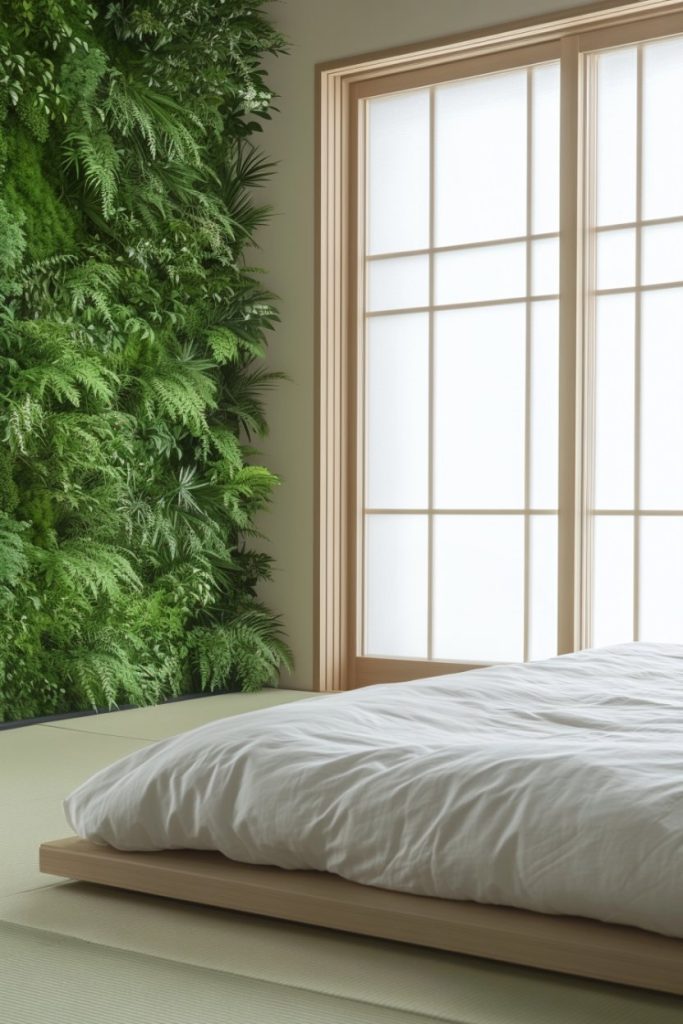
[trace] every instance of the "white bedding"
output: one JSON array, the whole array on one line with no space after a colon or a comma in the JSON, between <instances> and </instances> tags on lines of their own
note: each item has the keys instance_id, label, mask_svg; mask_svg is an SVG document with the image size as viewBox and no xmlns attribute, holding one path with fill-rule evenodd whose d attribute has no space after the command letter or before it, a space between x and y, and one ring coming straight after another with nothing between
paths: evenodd
<instances>
[{"instance_id":1,"label":"white bedding","mask_svg":"<svg viewBox=\"0 0 683 1024\"><path fill-rule=\"evenodd\" d=\"M68 822L80 836L125 850L176 848L215 849L234 860L332 872L360 883L431 896L509 905L547 913L584 915L683 937L683 646L630 644L522 665L501 666L411 683L383 685L226 718L135 752L91 778L64 801Z\"/></svg>"}]
</instances>

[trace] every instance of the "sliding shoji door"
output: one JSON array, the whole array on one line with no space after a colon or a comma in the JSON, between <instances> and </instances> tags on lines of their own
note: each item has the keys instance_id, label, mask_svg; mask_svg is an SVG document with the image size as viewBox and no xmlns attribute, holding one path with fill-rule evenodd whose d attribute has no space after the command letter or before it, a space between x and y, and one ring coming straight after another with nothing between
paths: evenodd
<instances>
[{"instance_id":1,"label":"sliding shoji door","mask_svg":"<svg viewBox=\"0 0 683 1024\"><path fill-rule=\"evenodd\" d=\"M358 398L361 405L358 457L358 651L364 658L468 664L544 657L557 652L559 173L560 67L556 59L469 76L459 67L457 80L367 99L364 108L364 174Z\"/></svg>"},{"instance_id":2,"label":"sliding shoji door","mask_svg":"<svg viewBox=\"0 0 683 1024\"><path fill-rule=\"evenodd\" d=\"M598 645L630 640L683 641L683 127L683 35L604 50L588 56L588 87L592 105L588 148L594 175L589 204L589 277L587 284L593 346L592 403L595 428L590 513L592 531L590 644Z\"/></svg>"},{"instance_id":3,"label":"sliding shoji door","mask_svg":"<svg viewBox=\"0 0 683 1024\"><path fill-rule=\"evenodd\" d=\"M320 681L326 689L413 678L484 664L540 658L588 647L634 640L683 642L683 128L683 3L645 0L615 11L585 12L544 25L501 29L477 40L468 37L407 55L379 55L323 74L321 154L321 295Z\"/></svg>"}]
</instances>

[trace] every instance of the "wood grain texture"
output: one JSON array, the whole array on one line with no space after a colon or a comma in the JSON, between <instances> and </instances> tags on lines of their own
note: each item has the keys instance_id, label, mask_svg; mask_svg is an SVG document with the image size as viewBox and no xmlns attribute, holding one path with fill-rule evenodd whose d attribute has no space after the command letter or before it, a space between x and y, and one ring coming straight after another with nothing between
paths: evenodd
<instances>
[{"instance_id":1,"label":"wood grain texture","mask_svg":"<svg viewBox=\"0 0 683 1024\"><path fill-rule=\"evenodd\" d=\"M585 574L589 552L582 527L590 467L584 407L584 344L577 346L586 310L579 284L582 272L583 207L577 201L585 170L581 131L584 114L582 61L593 50L683 32L682 0L604 0L550 17L546 15L318 65L316 69L316 399L315 624L315 688L322 691L342 690L378 681L394 681L440 674L423 659L412 663L359 657L362 613L356 592L364 563L359 523L362 465L362 361L359 357L360 301L363 294L363 106L366 98L494 71L520 63L563 57L561 163L562 167L561 364L561 420L559 548L559 654L587 646L590 591ZM455 661L448 669L455 672L464 668Z\"/></svg>"},{"instance_id":2,"label":"wood grain texture","mask_svg":"<svg viewBox=\"0 0 683 1024\"><path fill-rule=\"evenodd\" d=\"M510 908L428 898L362 886L325 873L293 871L235 863L214 852L166 851L155 853L125 853L72 837L40 845L40 868L42 872L98 884L422 946L578 976L683 995L683 941L640 930L578 918L549 916Z\"/></svg>"}]
</instances>

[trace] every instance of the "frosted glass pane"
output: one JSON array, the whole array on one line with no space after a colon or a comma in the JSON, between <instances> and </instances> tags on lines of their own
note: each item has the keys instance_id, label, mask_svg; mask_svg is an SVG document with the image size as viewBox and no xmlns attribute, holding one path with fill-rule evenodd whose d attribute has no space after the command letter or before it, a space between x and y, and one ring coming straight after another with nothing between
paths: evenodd
<instances>
[{"instance_id":1,"label":"frosted glass pane","mask_svg":"<svg viewBox=\"0 0 683 1024\"><path fill-rule=\"evenodd\" d=\"M595 370L595 484L594 497L595 507L601 509L632 509L634 498L634 411L635 393L634 340L635 310L634 295L601 295L596 301Z\"/></svg>"},{"instance_id":2,"label":"frosted glass pane","mask_svg":"<svg viewBox=\"0 0 683 1024\"><path fill-rule=\"evenodd\" d=\"M604 289L622 287L630 287L635 285L635 229L618 230L599 232L596 239L597 254L596 281L596 289Z\"/></svg>"},{"instance_id":3,"label":"frosted glass pane","mask_svg":"<svg viewBox=\"0 0 683 1024\"><path fill-rule=\"evenodd\" d=\"M633 637L633 519L628 516L596 516L593 521L593 620L592 645L596 647L631 641Z\"/></svg>"},{"instance_id":4,"label":"frosted glass pane","mask_svg":"<svg viewBox=\"0 0 683 1024\"><path fill-rule=\"evenodd\" d=\"M643 48L643 217L649 219L683 214L683 134L680 123L680 112L683 107L683 38L679 37L647 44Z\"/></svg>"},{"instance_id":5,"label":"frosted glass pane","mask_svg":"<svg viewBox=\"0 0 683 1024\"><path fill-rule=\"evenodd\" d=\"M558 549L557 542L557 516L532 516L530 520L529 611L529 660L535 660L551 657L557 654L557 629L558 625L557 590Z\"/></svg>"},{"instance_id":6,"label":"frosted glass pane","mask_svg":"<svg viewBox=\"0 0 683 1024\"><path fill-rule=\"evenodd\" d=\"M368 103L368 252L372 254L427 248L429 240L429 90L420 90L372 99Z\"/></svg>"},{"instance_id":7,"label":"frosted glass pane","mask_svg":"<svg viewBox=\"0 0 683 1024\"><path fill-rule=\"evenodd\" d=\"M434 479L436 508L522 508L524 498L525 307L518 304L440 312L435 315L435 435Z\"/></svg>"},{"instance_id":8,"label":"frosted glass pane","mask_svg":"<svg viewBox=\"0 0 683 1024\"><path fill-rule=\"evenodd\" d=\"M530 450L530 506L537 508L557 508L558 498L559 358L559 309L557 301L535 302L531 308Z\"/></svg>"},{"instance_id":9,"label":"frosted glass pane","mask_svg":"<svg viewBox=\"0 0 683 1024\"><path fill-rule=\"evenodd\" d=\"M425 306L429 305L429 257L425 255L372 261L367 263L368 294L368 311L374 311Z\"/></svg>"},{"instance_id":10,"label":"frosted glass pane","mask_svg":"<svg viewBox=\"0 0 683 1024\"><path fill-rule=\"evenodd\" d=\"M435 187L436 243L440 246L526 235L526 172L527 128L526 69L467 79L437 87L435 97Z\"/></svg>"},{"instance_id":11,"label":"frosted glass pane","mask_svg":"<svg viewBox=\"0 0 683 1024\"><path fill-rule=\"evenodd\" d=\"M526 293L526 243L514 243L502 245L477 247L437 254L435 258L435 300L437 305L472 302L493 299L523 297Z\"/></svg>"},{"instance_id":12,"label":"frosted glass pane","mask_svg":"<svg viewBox=\"0 0 683 1024\"><path fill-rule=\"evenodd\" d=\"M600 225L622 223L636 220L636 167L637 47L604 52L597 57L597 106L596 185L597 199L596 222Z\"/></svg>"},{"instance_id":13,"label":"frosted glass pane","mask_svg":"<svg viewBox=\"0 0 683 1024\"><path fill-rule=\"evenodd\" d=\"M368 321L366 376L367 401L366 424L366 503L369 508L425 508L428 501L429 347L427 314L408 315L373 318Z\"/></svg>"},{"instance_id":14,"label":"frosted glass pane","mask_svg":"<svg viewBox=\"0 0 683 1024\"><path fill-rule=\"evenodd\" d=\"M428 602L428 531L427 516L378 515L366 517L366 596L365 613L366 627L365 654L383 656L426 657L428 640L427 606Z\"/></svg>"},{"instance_id":15,"label":"frosted glass pane","mask_svg":"<svg viewBox=\"0 0 683 1024\"><path fill-rule=\"evenodd\" d=\"M532 232L545 233L559 230L559 165L560 143L559 127L560 119L560 76L559 61L533 69L532 78Z\"/></svg>"},{"instance_id":16,"label":"frosted glass pane","mask_svg":"<svg viewBox=\"0 0 683 1024\"><path fill-rule=\"evenodd\" d=\"M651 284L675 281L683 281L683 223L672 223L645 227L642 231L642 284Z\"/></svg>"},{"instance_id":17,"label":"frosted glass pane","mask_svg":"<svg viewBox=\"0 0 683 1024\"><path fill-rule=\"evenodd\" d=\"M536 240L532 244L532 295L559 295L559 238L554 238Z\"/></svg>"},{"instance_id":18,"label":"frosted glass pane","mask_svg":"<svg viewBox=\"0 0 683 1024\"><path fill-rule=\"evenodd\" d=\"M642 517L641 522L640 555L640 639L647 641L680 643L683 639L683 520L676 517Z\"/></svg>"},{"instance_id":19,"label":"frosted glass pane","mask_svg":"<svg viewBox=\"0 0 683 1024\"><path fill-rule=\"evenodd\" d=\"M642 374L641 395L641 507L653 509L683 508L683 289L671 289L642 294L641 345Z\"/></svg>"},{"instance_id":20,"label":"frosted glass pane","mask_svg":"<svg viewBox=\"0 0 683 1024\"><path fill-rule=\"evenodd\" d=\"M436 516L434 524L434 658L491 661L521 660L523 656L524 593L524 528L522 516Z\"/></svg>"}]
</instances>

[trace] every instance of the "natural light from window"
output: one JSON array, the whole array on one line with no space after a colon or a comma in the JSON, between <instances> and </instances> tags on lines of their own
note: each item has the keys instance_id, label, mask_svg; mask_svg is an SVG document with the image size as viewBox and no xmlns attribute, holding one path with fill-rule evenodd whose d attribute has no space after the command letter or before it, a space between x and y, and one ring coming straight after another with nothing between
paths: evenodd
<instances>
[{"instance_id":1,"label":"natural light from window","mask_svg":"<svg viewBox=\"0 0 683 1024\"><path fill-rule=\"evenodd\" d=\"M683 40L679 37L604 52L593 57L590 72L596 94L594 237L595 244L594 373L595 442L594 449L592 559L592 644L599 645L635 639L680 641L683 636L683 138L678 122L683 103Z\"/></svg>"},{"instance_id":2,"label":"natural light from window","mask_svg":"<svg viewBox=\"0 0 683 1024\"><path fill-rule=\"evenodd\" d=\"M361 288L363 321L358 398L361 403L359 459L361 611L358 650L361 657L487 662L543 658L558 652L558 533L562 438L558 425L561 396L577 382L560 378L560 206L564 184L560 181L561 67L559 59L370 98L365 101ZM683 37L668 38L585 54L584 188L571 197L581 211L576 272L583 312L575 341L580 377L575 422L581 479L579 507L571 512L584 562L568 585L576 589L585 645L598 646L637 639L680 641L683 637L683 137L677 118L683 107Z\"/></svg>"},{"instance_id":3,"label":"natural light from window","mask_svg":"<svg viewBox=\"0 0 683 1024\"><path fill-rule=\"evenodd\" d=\"M559 169L559 62L554 62L371 99L367 103L366 286L364 365L364 604L362 652L370 656L486 661L545 657L557 652Z\"/></svg>"}]
</instances>

